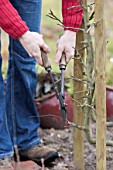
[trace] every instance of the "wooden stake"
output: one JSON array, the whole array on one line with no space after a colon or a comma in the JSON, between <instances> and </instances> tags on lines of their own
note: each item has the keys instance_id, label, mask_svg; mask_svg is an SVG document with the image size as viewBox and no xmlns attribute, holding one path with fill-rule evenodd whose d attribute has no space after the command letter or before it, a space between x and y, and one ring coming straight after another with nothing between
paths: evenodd
<instances>
[{"instance_id":1,"label":"wooden stake","mask_svg":"<svg viewBox=\"0 0 113 170\"><path fill-rule=\"evenodd\" d=\"M95 9L95 22L97 22L97 24L95 26L95 45L96 49L95 54L96 56L95 61L96 61L95 65L96 69L96 102L96 152L97 164L96 169L99 170L106 170L106 91L105 72L105 66L106 62L105 62L106 54L106 50L105 31L105 26L104 19L105 21L104 12L105 0L96 0Z\"/></svg>"},{"instance_id":2,"label":"wooden stake","mask_svg":"<svg viewBox=\"0 0 113 170\"><path fill-rule=\"evenodd\" d=\"M74 164L75 168L73 169L78 170L84 170L84 131L82 131L78 129L74 128L73 134L74 146ZM84 115L80 108L80 106L79 108L75 102L74 105L74 123L75 123L82 126L83 124L84 126ZM74 65L74 76L78 78L83 78L83 66L80 61L81 60L75 60ZM84 40L84 33L81 31L80 30L77 34L77 49L79 49L83 47L83 44L80 42ZM79 91L83 91L84 87L84 84L81 82L74 82L74 90L75 92ZM82 94L84 93L80 93L75 95L74 94L74 99L76 100L84 95ZM84 56L84 50L81 50L81 52L79 52L83 60ZM81 102L79 99L79 103L80 102L82 103L82 99Z\"/></svg>"}]
</instances>

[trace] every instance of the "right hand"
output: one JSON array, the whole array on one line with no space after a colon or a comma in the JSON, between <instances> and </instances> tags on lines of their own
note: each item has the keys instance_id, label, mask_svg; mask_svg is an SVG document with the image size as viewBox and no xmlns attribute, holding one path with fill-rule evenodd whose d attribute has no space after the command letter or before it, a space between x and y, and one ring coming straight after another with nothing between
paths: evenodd
<instances>
[{"instance_id":1,"label":"right hand","mask_svg":"<svg viewBox=\"0 0 113 170\"><path fill-rule=\"evenodd\" d=\"M41 34L34 32L27 31L27 32L22 35L19 39L20 42L25 49L29 55L31 57L35 57L38 64L42 66L43 64L41 56L41 52L40 48L41 48L47 53L51 52L50 51L50 49L46 44L43 39L43 36Z\"/></svg>"},{"instance_id":2,"label":"right hand","mask_svg":"<svg viewBox=\"0 0 113 170\"><path fill-rule=\"evenodd\" d=\"M57 51L55 59L55 62L58 63L60 62L63 51L64 52L66 56L66 63L68 64L72 57L74 56L75 51L74 47L75 49L76 39L76 32L71 31L69 30L65 30L64 33L57 42Z\"/></svg>"}]
</instances>

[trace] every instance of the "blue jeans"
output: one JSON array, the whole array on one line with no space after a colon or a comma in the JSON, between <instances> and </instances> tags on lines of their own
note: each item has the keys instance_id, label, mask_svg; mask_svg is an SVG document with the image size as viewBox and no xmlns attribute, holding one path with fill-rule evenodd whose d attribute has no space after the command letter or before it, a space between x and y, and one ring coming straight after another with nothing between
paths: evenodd
<instances>
[{"instance_id":1,"label":"blue jeans","mask_svg":"<svg viewBox=\"0 0 113 170\"><path fill-rule=\"evenodd\" d=\"M3 158L7 156L11 156L14 151L14 145L17 143L19 150L24 150L28 149L32 146L39 143L40 139L36 132L38 128L40 123L38 115L34 101L34 92L36 84L37 75L35 65L36 67L36 62L35 58L30 58L17 39L16 41L10 37L9 56L9 64L7 77L6 94L4 92L3 80L2 75L0 70L0 158ZM15 7L22 18L27 24L30 30L34 32L40 32L41 9L42 4L41 0L11 0L12 5ZM0 69L1 71L2 59L0 56Z\"/></svg>"}]
</instances>

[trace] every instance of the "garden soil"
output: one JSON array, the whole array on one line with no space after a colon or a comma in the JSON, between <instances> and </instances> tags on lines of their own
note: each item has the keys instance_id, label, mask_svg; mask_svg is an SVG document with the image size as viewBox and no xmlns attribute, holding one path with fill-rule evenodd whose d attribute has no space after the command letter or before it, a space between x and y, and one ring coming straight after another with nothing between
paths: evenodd
<instances>
[{"instance_id":1,"label":"garden soil","mask_svg":"<svg viewBox=\"0 0 113 170\"><path fill-rule=\"evenodd\" d=\"M71 128L67 128L63 130L57 130L53 129L45 130L40 128L39 131L39 135L41 136L42 144L43 145L47 145L58 150L59 154L60 157L51 165L52 166L44 169L46 170L76 170L74 169L73 156L73 129ZM85 166L85 170L96 170L96 146L88 143L86 139L85 142L85 152L84 156ZM113 147L107 147L107 166L106 170L113 170ZM107 131L107 140L113 140L113 128L109 128ZM93 123L91 126L91 132L93 137L95 137L95 126Z\"/></svg>"}]
</instances>

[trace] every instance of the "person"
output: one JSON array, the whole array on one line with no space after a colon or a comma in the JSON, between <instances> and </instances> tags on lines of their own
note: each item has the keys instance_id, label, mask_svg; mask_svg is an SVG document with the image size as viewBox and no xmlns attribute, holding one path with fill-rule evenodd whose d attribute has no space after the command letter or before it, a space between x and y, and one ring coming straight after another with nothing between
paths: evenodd
<instances>
[{"instance_id":1,"label":"person","mask_svg":"<svg viewBox=\"0 0 113 170\"><path fill-rule=\"evenodd\" d=\"M44 41L43 37L40 33L41 12L42 0L0 0L0 27L6 32L10 35L9 56L9 62L7 77L6 89L6 93L4 93L4 88L3 79L0 71L0 170L7 169L13 170L13 167L11 161L17 146L18 146L20 158L22 160L32 160L41 165L41 158L44 158L45 164L50 162L59 156L58 155L57 151L48 147L39 147L40 138L37 134L37 130L40 123L39 119L34 102L34 93L36 82L37 76L35 68L37 62L41 66L43 65L41 55L41 48L47 53L51 52L48 46ZM79 4L78 0L62 0L62 12L64 28L64 32L60 39L58 40L57 45L57 50L55 60L58 64L61 58L62 52L65 52L66 56L66 62L68 63L73 55L74 55L74 51L73 47L75 46L77 29L73 28L79 28L81 24L83 11L81 6ZM0 69L2 65L2 57L0 57ZM74 8L69 8L72 6L77 6Z\"/></svg>"}]
</instances>

